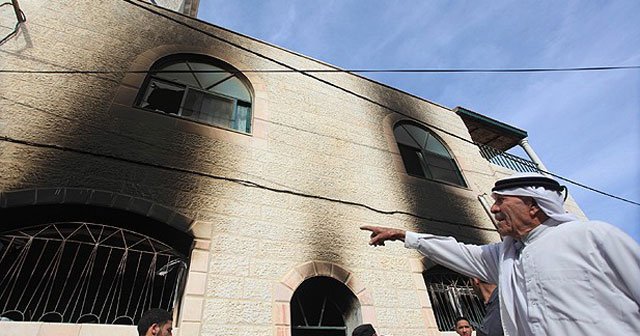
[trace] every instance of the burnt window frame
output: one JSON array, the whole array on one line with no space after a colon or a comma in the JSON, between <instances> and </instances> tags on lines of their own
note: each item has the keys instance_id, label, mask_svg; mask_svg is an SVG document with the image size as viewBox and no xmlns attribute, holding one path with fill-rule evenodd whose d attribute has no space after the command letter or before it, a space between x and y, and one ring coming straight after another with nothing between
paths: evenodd
<instances>
[{"instance_id":1,"label":"burnt window frame","mask_svg":"<svg viewBox=\"0 0 640 336\"><path fill-rule=\"evenodd\" d=\"M406 172L408 175L424 179L458 187L467 188L468 186L454 156L444 141L433 132L427 128L417 123L404 120L396 123L393 128L394 138ZM405 126L414 127L425 133L425 141L436 141L444 153L440 153L427 148L427 143L421 144L411 133ZM456 174L457 182L452 180L439 177L433 171L441 170ZM413 144L402 143L398 133L400 128L413 142Z\"/></svg>"},{"instance_id":2,"label":"burnt window frame","mask_svg":"<svg viewBox=\"0 0 640 336\"><path fill-rule=\"evenodd\" d=\"M155 62L151 66L145 79L139 90L134 103L135 107L165 115L168 115L206 125L220 128L244 134L251 134L253 129L254 109L255 94L250 81L242 72L227 63L215 58L206 55L186 53L180 53L163 57ZM233 104L233 109L232 113L236 115L239 113L238 107L243 107L247 109L246 126L241 128L209 121L201 119L184 114L185 102L188 97L190 92L197 92L207 97L222 100L230 100ZM191 69L189 64L201 63L218 68L230 75L222 81L213 85L206 87L198 87L176 80L172 80L158 76L159 72L167 67L181 63L185 63ZM183 89L180 101L177 107L177 111L172 111L168 112L143 106L145 102L145 97L149 95L149 87L155 82L159 82L165 85L172 86ZM249 97L249 101L240 98L233 95L210 91L209 89L231 78L235 78L240 81ZM197 74L197 71L193 72L186 71L186 73Z\"/></svg>"}]
</instances>

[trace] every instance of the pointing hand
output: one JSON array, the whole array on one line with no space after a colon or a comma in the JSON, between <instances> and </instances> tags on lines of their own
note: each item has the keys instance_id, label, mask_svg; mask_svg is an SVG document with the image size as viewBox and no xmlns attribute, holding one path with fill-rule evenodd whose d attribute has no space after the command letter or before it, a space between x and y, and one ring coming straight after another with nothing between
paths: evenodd
<instances>
[{"instance_id":1,"label":"pointing hand","mask_svg":"<svg viewBox=\"0 0 640 336\"><path fill-rule=\"evenodd\" d=\"M392 241L399 240L404 241L406 231L398 229L385 227L373 226L366 225L359 228L362 230L372 231L371 232L369 244L375 246L384 246L386 241Z\"/></svg>"}]
</instances>

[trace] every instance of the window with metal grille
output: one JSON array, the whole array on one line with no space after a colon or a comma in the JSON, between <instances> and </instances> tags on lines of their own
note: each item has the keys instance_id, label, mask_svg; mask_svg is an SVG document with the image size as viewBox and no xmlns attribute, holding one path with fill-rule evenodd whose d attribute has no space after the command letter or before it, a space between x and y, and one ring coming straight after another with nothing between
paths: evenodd
<instances>
[{"instance_id":1,"label":"window with metal grille","mask_svg":"<svg viewBox=\"0 0 640 336\"><path fill-rule=\"evenodd\" d=\"M295 291L290 303L291 313L292 336L344 336L351 335L351 330L361 323L360 304L354 294L342 283L330 277L314 277L304 281Z\"/></svg>"},{"instance_id":2,"label":"window with metal grille","mask_svg":"<svg viewBox=\"0 0 640 336\"><path fill-rule=\"evenodd\" d=\"M470 319L470 323L476 328L481 324L485 314L485 307L483 301L476 293L469 278L459 274L440 266L436 266L422 273L423 275L438 327L439 331L450 331L454 330L455 320L459 317L464 316Z\"/></svg>"},{"instance_id":3,"label":"window with metal grille","mask_svg":"<svg viewBox=\"0 0 640 336\"><path fill-rule=\"evenodd\" d=\"M186 54L179 54L164 58L155 63L151 70L139 95L137 105L145 109L176 115L189 119L212 125L220 126L246 133L251 133L252 103L252 95L246 78L238 71L223 62L200 55Z\"/></svg>"},{"instance_id":4,"label":"window with metal grille","mask_svg":"<svg viewBox=\"0 0 640 336\"><path fill-rule=\"evenodd\" d=\"M142 313L150 308L160 308L171 311L177 308L187 268L187 259L184 253L153 237L127 228L84 221L56 221L43 224L23 226L12 223L13 229L0 233L0 270L0 316L8 320L78 323L120 324L135 325Z\"/></svg>"},{"instance_id":5,"label":"window with metal grille","mask_svg":"<svg viewBox=\"0 0 640 336\"><path fill-rule=\"evenodd\" d=\"M406 122L399 122L394 129L394 133L403 162L407 173L411 175L461 186L466 187L466 184L459 169L452 156L441 141L433 134L426 129L414 123Z\"/></svg>"}]
</instances>

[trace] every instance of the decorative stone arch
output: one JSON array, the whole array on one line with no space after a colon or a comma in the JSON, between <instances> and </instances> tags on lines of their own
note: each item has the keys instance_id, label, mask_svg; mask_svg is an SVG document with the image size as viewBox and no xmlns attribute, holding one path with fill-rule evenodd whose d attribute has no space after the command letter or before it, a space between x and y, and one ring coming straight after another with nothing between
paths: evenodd
<instances>
[{"instance_id":1,"label":"decorative stone arch","mask_svg":"<svg viewBox=\"0 0 640 336\"><path fill-rule=\"evenodd\" d=\"M360 303L363 323L368 323L377 324L374 306L373 298L369 290L365 288L363 283L351 272L337 264L323 261L310 261L297 266L285 275L280 282L276 284L274 296L274 314L275 336L291 336L291 328L290 303L295 291L301 283L310 278L321 276L332 278L342 283L353 293Z\"/></svg>"},{"instance_id":2,"label":"decorative stone arch","mask_svg":"<svg viewBox=\"0 0 640 336\"><path fill-rule=\"evenodd\" d=\"M175 54L197 54L217 59L239 70L250 69L254 67L243 60L238 53L223 52L214 45L186 45L172 44L158 46L145 51L140 54L134 59L120 84L110 109L114 113L125 115L141 111L135 107L135 101L147 75L145 72L152 68L153 64L160 59ZM267 138L268 128L268 97L265 82L258 72L247 72L242 74L249 82L253 95L252 109L253 123L251 137L263 139ZM190 122L181 129L209 136L231 142L243 143L249 141L247 134L239 134L207 125L202 125Z\"/></svg>"},{"instance_id":3,"label":"decorative stone arch","mask_svg":"<svg viewBox=\"0 0 640 336\"><path fill-rule=\"evenodd\" d=\"M26 189L0 192L0 208L8 208L35 205L45 205L64 204L71 205L75 204L80 205L90 205L122 210L145 216L166 224L185 233L190 233L193 220L171 209L148 200L109 191L85 188L36 188L32 189Z\"/></svg>"}]
</instances>

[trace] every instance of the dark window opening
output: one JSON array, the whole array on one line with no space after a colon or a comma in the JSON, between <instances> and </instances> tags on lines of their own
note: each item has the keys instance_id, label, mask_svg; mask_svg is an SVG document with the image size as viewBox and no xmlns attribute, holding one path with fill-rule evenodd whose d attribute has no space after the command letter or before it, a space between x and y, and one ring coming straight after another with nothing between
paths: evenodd
<instances>
[{"instance_id":1,"label":"dark window opening","mask_svg":"<svg viewBox=\"0 0 640 336\"><path fill-rule=\"evenodd\" d=\"M332 278L326 277L314 277L303 282L295 291L290 304L291 310L292 336L346 336L351 334L351 329L355 328L361 321L359 302L353 293L342 283Z\"/></svg>"},{"instance_id":2,"label":"dark window opening","mask_svg":"<svg viewBox=\"0 0 640 336\"><path fill-rule=\"evenodd\" d=\"M419 149L412 148L401 144L398 144L399 148L407 173L414 176L425 177L425 172L429 172L425 168L424 170L422 162L423 162L422 155Z\"/></svg>"},{"instance_id":3,"label":"dark window opening","mask_svg":"<svg viewBox=\"0 0 640 336\"><path fill-rule=\"evenodd\" d=\"M466 187L466 184L453 158L442 142L438 139L429 131L412 123L403 122L396 125L394 129L394 133L398 146L407 174Z\"/></svg>"}]
</instances>

